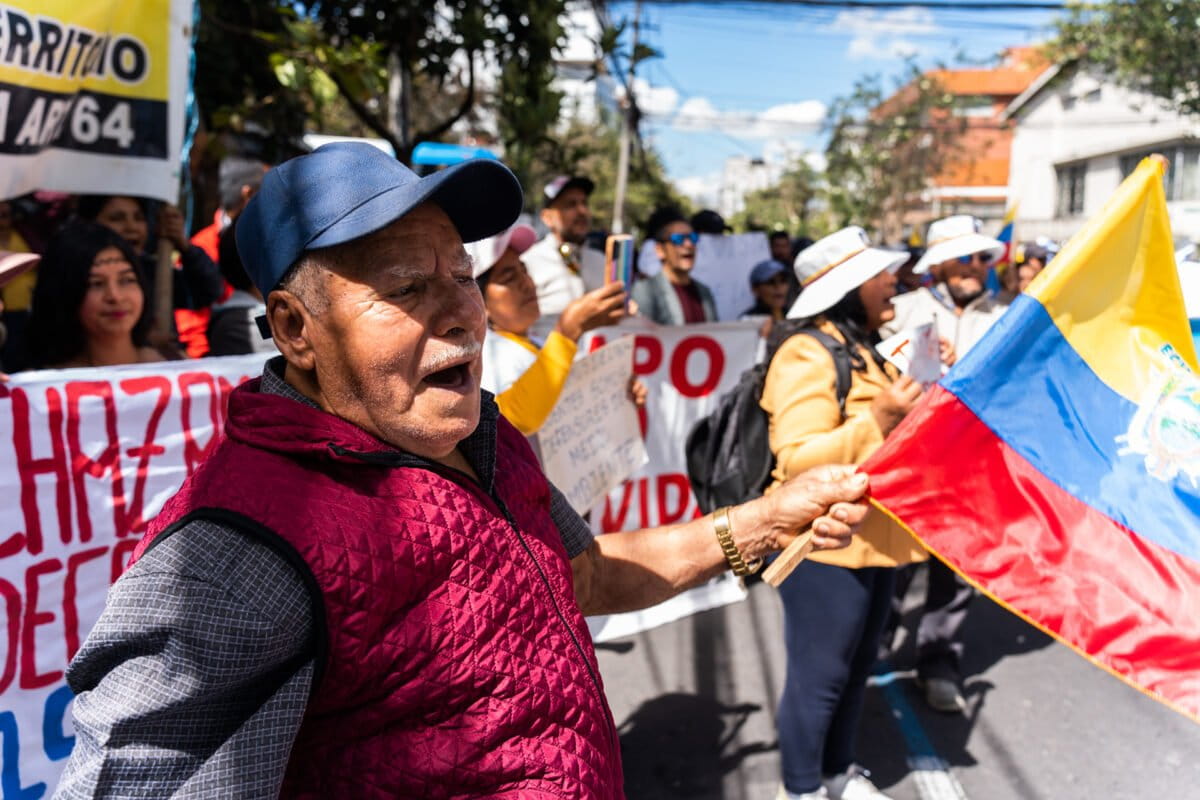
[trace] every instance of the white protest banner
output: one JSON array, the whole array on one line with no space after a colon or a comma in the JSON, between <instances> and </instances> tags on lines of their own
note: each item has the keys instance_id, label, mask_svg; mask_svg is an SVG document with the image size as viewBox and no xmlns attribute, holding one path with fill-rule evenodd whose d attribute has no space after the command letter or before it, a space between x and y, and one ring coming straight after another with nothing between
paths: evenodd
<instances>
[{"instance_id":1,"label":"white protest banner","mask_svg":"<svg viewBox=\"0 0 1200 800\"><path fill-rule=\"evenodd\" d=\"M577 360L573 365L555 408L538 433L538 443L545 473L579 513L584 514L648 460L636 409L627 394L633 361L634 338L626 335Z\"/></svg>"},{"instance_id":2,"label":"white protest banner","mask_svg":"<svg viewBox=\"0 0 1200 800\"><path fill-rule=\"evenodd\" d=\"M749 284L749 274L756 264L771 257L767 235L758 231L749 233L725 235L701 234L697 247L695 264L691 274L713 292L719 321L735 321L755 303ZM646 275L654 275L662 269L652 241L646 241L639 253L638 270Z\"/></svg>"},{"instance_id":3,"label":"white protest banner","mask_svg":"<svg viewBox=\"0 0 1200 800\"><path fill-rule=\"evenodd\" d=\"M649 461L592 511L592 527L602 532L652 527L701 517L686 474L685 438L695 422L712 411L721 395L734 385L744 370L755 364L758 341L757 321L676 326L626 325L596 331L580 349L594 350L608 340L634 330L634 374L646 385L649 399L639 415ZM744 599L745 593L739 581L729 573L707 584L654 607L639 612L588 618L594 640L603 641L626 636L710 608Z\"/></svg>"},{"instance_id":4,"label":"white protest banner","mask_svg":"<svg viewBox=\"0 0 1200 800\"><path fill-rule=\"evenodd\" d=\"M0 494L9 500L0 507L0 588L4 618L0 670L0 794L6 800L39 798L50 794L75 742L68 706L73 696L64 679L64 670L100 614L107 589L119 575L150 520L213 448L224 418L228 396L238 384L261 373L264 355L112 368L62 370L20 374L0 388Z\"/></svg>"},{"instance_id":5,"label":"white protest banner","mask_svg":"<svg viewBox=\"0 0 1200 800\"><path fill-rule=\"evenodd\" d=\"M0 6L0 191L0 198L11 198L39 189L81 193L125 193L176 202L179 189L193 12L192 0L161 0L133 3L122 0L11 0Z\"/></svg>"},{"instance_id":6,"label":"white protest banner","mask_svg":"<svg viewBox=\"0 0 1200 800\"><path fill-rule=\"evenodd\" d=\"M719 319L723 321L736 320L754 304L754 298L749 283L749 275L755 265L770 258L769 242L766 234L759 232L724 235L702 234L697 247L696 260L692 273L694 278L707 286L713 292Z\"/></svg>"}]
</instances>

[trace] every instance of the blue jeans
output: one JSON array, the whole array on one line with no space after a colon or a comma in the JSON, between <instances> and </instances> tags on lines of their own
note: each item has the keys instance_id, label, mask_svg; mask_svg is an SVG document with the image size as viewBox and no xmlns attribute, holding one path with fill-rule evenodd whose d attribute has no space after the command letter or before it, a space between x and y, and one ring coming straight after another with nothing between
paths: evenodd
<instances>
[{"instance_id":1,"label":"blue jeans","mask_svg":"<svg viewBox=\"0 0 1200 800\"><path fill-rule=\"evenodd\" d=\"M805 560L779 588L784 610L787 671L778 717L779 735L784 785L790 793L816 792L823 776L843 772L854 763L855 740L868 676L890 608L895 570L891 568L848 569Z\"/></svg>"}]
</instances>

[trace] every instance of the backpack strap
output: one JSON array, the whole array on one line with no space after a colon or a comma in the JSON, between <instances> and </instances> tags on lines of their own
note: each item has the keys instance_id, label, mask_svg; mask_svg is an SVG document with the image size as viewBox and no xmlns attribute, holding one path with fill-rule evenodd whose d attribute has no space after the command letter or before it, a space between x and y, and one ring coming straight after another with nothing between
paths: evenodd
<instances>
[{"instance_id":1,"label":"backpack strap","mask_svg":"<svg viewBox=\"0 0 1200 800\"><path fill-rule=\"evenodd\" d=\"M834 362L836 378L835 386L837 398L842 417L845 418L845 405L850 389L852 378L852 368L849 350L844 343L832 336L814 327L809 327L798 332L812 337L822 344L829 352Z\"/></svg>"}]
</instances>

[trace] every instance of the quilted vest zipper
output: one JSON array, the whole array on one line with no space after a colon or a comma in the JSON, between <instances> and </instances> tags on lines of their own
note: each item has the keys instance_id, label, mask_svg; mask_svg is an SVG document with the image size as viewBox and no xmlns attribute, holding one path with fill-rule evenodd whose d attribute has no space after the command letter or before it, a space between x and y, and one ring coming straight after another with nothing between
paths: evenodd
<instances>
[{"instance_id":1,"label":"quilted vest zipper","mask_svg":"<svg viewBox=\"0 0 1200 800\"><path fill-rule=\"evenodd\" d=\"M499 509L533 564L545 587L553 608L563 627L567 632L591 680L592 687L600 704L600 710L607 713L608 706L598 678L575 631L566 618L559 605L554 591L548 577L503 500L494 492L489 495ZM606 724L611 745L619 750L619 745L615 738L615 726Z\"/></svg>"},{"instance_id":2,"label":"quilted vest zipper","mask_svg":"<svg viewBox=\"0 0 1200 800\"><path fill-rule=\"evenodd\" d=\"M406 453L363 453L330 443L329 449L339 456L355 458L366 463L383 466L416 468L423 469L448 479L492 502L498 509L532 563L546 590L555 613L570 639L589 676L592 687L603 711L607 711L608 707L599 680L575 631L560 608L557 598L549 579L525 538L507 506L495 491L488 492L468 474L455 468L435 463L421 457ZM616 739L614 725L606 725L611 746L619 753L619 745Z\"/></svg>"}]
</instances>

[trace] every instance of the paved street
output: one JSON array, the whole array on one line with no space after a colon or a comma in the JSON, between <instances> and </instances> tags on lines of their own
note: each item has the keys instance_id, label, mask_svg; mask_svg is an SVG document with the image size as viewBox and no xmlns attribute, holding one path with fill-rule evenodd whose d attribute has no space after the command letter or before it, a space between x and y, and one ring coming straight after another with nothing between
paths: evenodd
<instances>
[{"instance_id":1,"label":"paved street","mask_svg":"<svg viewBox=\"0 0 1200 800\"><path fill-rule=\"evenodd\" d=\"M903 633L898 637L893 670L875 681L869 692L860 735L860 760L872 770L875 782L897 800L1039 800L1110 799L1192 800L1200 797L1200 726L1120 682L982 597L975 599L967 622L965 670L968 713L949 717L926 709L906 670L912 658ZM630 638L597 646L606 687L621 734L630 800L673 798L772 800L779 782L774 708L784 672L780 605L773 589L761 583L753 586L746 602L706 612ZM909 596L910 602L923 587L918 580Z\"/></svg>"}]
</instances>

